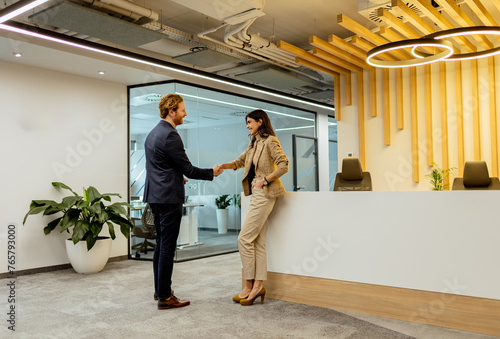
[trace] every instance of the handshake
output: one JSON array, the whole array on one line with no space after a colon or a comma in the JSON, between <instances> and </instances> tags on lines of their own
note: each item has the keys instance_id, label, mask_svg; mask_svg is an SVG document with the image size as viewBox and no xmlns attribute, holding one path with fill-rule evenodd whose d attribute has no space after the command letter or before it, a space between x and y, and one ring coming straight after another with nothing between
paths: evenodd
<instances>
[{"instance_id":1,"label":"handshake","mask_svg":"<svg viewBox=\"0 0 500 339\"><path fill-rule=\"evenodd\" d=\"M221 165L217 165L217 164L213 166L213 171L214 177L216 177L220 175L223 171L222 167L220 167L222 166Z\"/></svg>"}]
</instances>

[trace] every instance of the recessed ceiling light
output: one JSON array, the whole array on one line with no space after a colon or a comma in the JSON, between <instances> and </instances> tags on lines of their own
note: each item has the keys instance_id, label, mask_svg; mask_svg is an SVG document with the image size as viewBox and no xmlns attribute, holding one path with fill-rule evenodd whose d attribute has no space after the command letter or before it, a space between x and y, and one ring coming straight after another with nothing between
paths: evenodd
<instances>
[{"instance_id":1,"label":"recessed ceiling light","mask_svg":"<svg viewBox=\"0 0 500 339\"><path fill-rule=\"evenodd\" d=\"M17 58L23 57L22 56L22 54L18 52L14 52L13 55Z\"/></svg>"},{"instance_id":2,"label":"recessed ceiling light","mask_svg":"<svg viewBox=\"0 0 500 339\"><path fill-rule=\"evenodd\" d=\"M100 75L104 75L105 73L105 71L98 71L99 76Z\"/></svg>"}]
</instances>

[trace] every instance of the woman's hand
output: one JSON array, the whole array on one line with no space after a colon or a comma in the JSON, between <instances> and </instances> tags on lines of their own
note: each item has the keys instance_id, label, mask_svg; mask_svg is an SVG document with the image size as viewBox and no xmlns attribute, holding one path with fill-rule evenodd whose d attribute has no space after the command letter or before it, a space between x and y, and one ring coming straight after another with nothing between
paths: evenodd
<instances>
[{"instance_id":1,"label":"woman's hand","mask_svg":"<svg viewBox=\"0 0 500 339\"><path fill-rule=\"evenodd\" d=\"M253 184L252 188L262 188L264 185L264 179L260 179L262 180L258 180L255 184Z\"/></svg>"}]
</instances>

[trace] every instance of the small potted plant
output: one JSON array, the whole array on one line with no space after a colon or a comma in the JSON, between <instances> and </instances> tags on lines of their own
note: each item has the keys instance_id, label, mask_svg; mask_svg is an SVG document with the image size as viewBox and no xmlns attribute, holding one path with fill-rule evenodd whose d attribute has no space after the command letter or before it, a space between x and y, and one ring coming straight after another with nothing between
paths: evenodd
<instances>
[{"instance_id":1,"label":"small potted plant","mask_svg":"<svg viewBox=\"0 0 500 339\"><path fill-rule=\"evenodd\" d=\"M424 176L429 179L429 183L431 184L431 190L436 191L440 191L449 189L449 184L444 184L444 181L452 175L454 170L456 170L456 167L451 168L444 170L439 167L435 162L432 163L433 167L430 173Z\"/></svg>"},{"instance_id":2,"label":"small potted plant","mask_svg":"<svg viewBox=\"0 0 500 339\"><path fill-rule=\"evenodd\" d=\"M111 196L122 197L117 193L100 194L96 188L92 186L83 189L83 196L79 195L66 185L60 182L52 182L52 186L62 188L71 191L71 195L64 197L60 203L52 200L33 200L30 205L30 209L23 220L24 225L28 216L41 213L45 216L61 213L58 217L49 222L44 229L44 234L49 234L59 225L61 233L67 231L71 236L66 242L66 248L71 265L79 273L96 273L102 270L107 262L111 247L111 240L116 238L114 225L119 225L123 235L128 238L131 230L135 227L125 207L131 207L127 202L116 202L105 206L104 201L111 202ZM104 224L108 225L109 233L111 238L99 236Z\"/></svg>"},{"instance_id":3,"label":"small potted plant","mask_svg":"<svg viewBox=\"0 0 500 339\"><path fill-rule=\"evenodd\" d=\"M222 234L223 233L227 233L228 216L228 212L227 208L231 203L231 196L226 194L225 195L221 195L215 199L215 203L217 207L217 212L216 210L217 215L218 233Z\"/></svg>"}]
</instances>

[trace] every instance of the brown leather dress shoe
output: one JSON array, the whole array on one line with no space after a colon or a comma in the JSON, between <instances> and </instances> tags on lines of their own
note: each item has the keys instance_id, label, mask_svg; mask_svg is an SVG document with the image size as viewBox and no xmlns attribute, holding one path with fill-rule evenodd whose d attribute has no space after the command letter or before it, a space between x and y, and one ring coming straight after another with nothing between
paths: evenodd
<instances>
[{"instance_id":1,"label":"brown leather dress shoe","mask_svg":"<svg viewBox=\"0 0 500 339\"><path fill-rule=\"evenodd\" d=\"M190 303L190 301L186 301L177 299L173 294L170 298L158 300L158 309L178 308L181 307L188 306Z\"/></svg>"},{"instance_id":2,"label":"brown leather dress shoe","mask_svg":"<svg viewBox=\"0 0 500 339\"><path fill-rule=\"evenodd\" d=\"M158 299L158 293L156 292L154 292L154 300L157 301ZM174 290L172 288L171 290L171 294L173 295L174 294Z\"/></svg>"}]
</instances>

